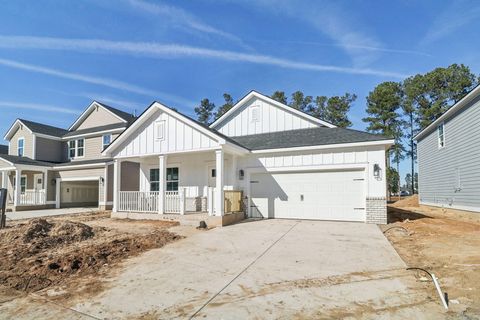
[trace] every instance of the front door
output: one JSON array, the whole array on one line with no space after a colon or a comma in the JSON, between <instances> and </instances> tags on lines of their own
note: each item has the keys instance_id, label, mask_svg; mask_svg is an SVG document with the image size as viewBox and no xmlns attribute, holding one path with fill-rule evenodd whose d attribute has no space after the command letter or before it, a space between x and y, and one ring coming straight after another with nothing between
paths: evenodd
<instances>
[{"instance_id":1,"label":"front door","mask_svg":"<svg viewBox=\"0 0 480 320\"><path fill-rule=\"evenodd\" d=\"M44 189L43 186L43 174L35 174L34 177L35 184L34 187L36 191Z\"/></svg>"},{"instance_id":2,"label":"front door","mask_svg":"<svg viewBox=\"0 0 480 320\"><path fill-rule=\"evenodd\" d=\"M207 170L208 178L208 186L211 187L215 187L216 185L216 167L214 166L208 166Z\"/></svg>"}]
</instances>

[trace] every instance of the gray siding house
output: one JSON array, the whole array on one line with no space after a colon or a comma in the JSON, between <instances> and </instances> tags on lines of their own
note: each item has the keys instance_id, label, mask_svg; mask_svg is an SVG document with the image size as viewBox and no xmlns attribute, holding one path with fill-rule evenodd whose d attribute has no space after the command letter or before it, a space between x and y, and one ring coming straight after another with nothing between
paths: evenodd
<instances>
[{"instance_id":1,"label":"gray siding house","mask_svg":"<svg viewBox=\"0 0 480 320\"><path fill-rule=\"evenodd\" d=\"M434 122L415 137L417 144L419 183L419 200L421 204L480 212L480 126L480 87L476 87Z\"/></svg>"}]
</instances>

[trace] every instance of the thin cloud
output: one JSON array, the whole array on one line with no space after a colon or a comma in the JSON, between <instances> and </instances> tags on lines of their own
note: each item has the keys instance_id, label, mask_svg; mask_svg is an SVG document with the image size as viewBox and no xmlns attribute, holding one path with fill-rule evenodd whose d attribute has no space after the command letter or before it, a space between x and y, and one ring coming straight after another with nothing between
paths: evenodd
<instances>
[{"instance_id":1,"label":"thin cloud","mask_svg":"<svg viewBox=\"0 0 480 320\"><path fill-rule=\"evenodd\" d=\"M426 45L437 41L446 37L475 22L477 22L480 17L480 6L474 6L472 2L460 1L455 1L442 12L438 15L437 15L421 43L421 44Z\"/></svg>"},{"instance_id":2,"label":"thin cloud","mask_svg":"<svg viewBox=\"0 0 480 320\"><path fill-rule=\"evenodd\" d=\"M425 52L412 50L393 49L389 48L381 47L374 47L362 45L341 44L329 43L325 43L310 41L285 40L254 40L250 39L249 41L252 41L262 43L290 44L295 44L315 46L328 47L337 47L348 48L361 49L369 51L376 51L388 53L405 54L416 55L428 57L433 57L433 55Z\"/></svg>"},{"instance_id":3,"label":"thin cloud","mask_svg":"<svg viewBox=\"0 0 480 320\"><path fill-rule=\"evenodd\" d=\"M75 73L68 72L34 65L22 63L17 61L0 58L0 65L26 71L48 75L61 78L79 81L92 84L99 85L119 90L126 91L150 97L155 97L159 95L164 98L177 103L183 104L185 103L190 104L190 101L168 94L147 89L134 85L125 82L119 81L113 79L96 77Z\"/></svg>"},{"instance_id":4,"label":"thin cloud","mask_svg":"<svg viewBox=\"0 0 480 320\"><path fill-rule=\"evenodd\" d=\"M0 36L0 48L60 50L81 51L96 53L100 52L122 54L140 55L158 58L187 57L197 57L239 62L246 62L255 64L275 66L290 69L303 70L321 72L330 72L361 75L368 75L401 79L409 76L401 73L365 68L353 68L302 62L266 55L254 54L222 50L218 50L175 44L166 44L139 42L122 42L92 39L71 39L36 37L8 36ZM113 83L117 87L124 87L123 90L136 91L139 93L144 90L127 84L112 80L106 81L95 78L95 82L107 83L110 87ZM85 78L83 76L68 74L68 77ZM12 63L10 61L0 59L0 65L5 61ZM40 68L42 73L49 73L52 71L44 71ZM66 73L61 72L61 76ZM20 64L19 68L23 68ZM40 67L32 67L36 69Z\"/></svg>"},{"instance_id":5,"label":"thin cloud","mask_svg":"<svg viewBox=\"0 0 480 320\"><path fill-rule=\"evenodd\" d=\"M41 111L48 112L52 112L68 114L78 114L78 110L44 104L30 103L26 103L6 101L0 101L0 108L11 108L24 109Z\"/></svg>"},{"instance_id":6,"label":"thin cloud","mask_svg":"<svg viewBox=\"0 0 480 320\"><path fill-rule=\"evenodd\" d=\"M195 16L181 8L157 2L158 3L152 3L140 0L128 0L127 3L132 7L152 15L158 15L163 17L167 17L170 21L172 23L188 29L206 34L223 37L224 38L235 42L243 47L248 48L239 37L230 33L221 30L203 22Z\"/></svg>"}]
</instances>

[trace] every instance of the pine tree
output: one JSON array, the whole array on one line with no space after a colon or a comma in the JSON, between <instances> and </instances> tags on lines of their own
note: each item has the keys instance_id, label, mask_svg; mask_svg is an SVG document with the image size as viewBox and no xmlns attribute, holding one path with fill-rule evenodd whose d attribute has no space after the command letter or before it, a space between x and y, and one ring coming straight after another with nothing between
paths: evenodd
<instances>
[{"instance_id":1,"label":"pine tree","mask_svg":"<svg viewBox=\"0 0 480 320\"><path fill-rule=\"evenodd\" d=\"M205 98L206 99L202 99L200 105L196 107L195 108L194 110L197 115L197 120L202 123L206 124L210 124L213 114L214 109L215 111L215 104L209 101L209 99Z\"/></svg>"},{"instance_id":2,"label":"pine tree","mask_svg":"<svg viewBox=\"0 0 480 320\"><path fill-rule=\"evenodd\" d=\"M230 94L224 92L223 97L225 101L225 102L222 106L218 108L217 112L215 114L215 120L219 119L219 118L230 110L234 105L233 99Z\"/></svg>"},{"instance_id":3,"label":"pine tree","mask_svg":"<svg viewBox=\"0 0 480 320\"><path fill-rule=\"evenodd\" d=\"M335 96L328 98L325 96L317 96L315 100L315 109L307 111L312 115L318 118L326 121L335 125L339 127L346 128L352 126L352 122L348 118L348 113L351 107L351 104L356 100L357 96L354 94L347 93L343 96Z\"/></svg>"},{"instance_id":4,"label":"pine tree","mask_svg":"<svg viewBox=\"0 0 480 320\"><path fill-rule=\"evenodd\" d=\"M272 94L271 98L281 103L286 104L287 104L287 98L284 91L276 91Z\"/></svg>"}]
</instances>

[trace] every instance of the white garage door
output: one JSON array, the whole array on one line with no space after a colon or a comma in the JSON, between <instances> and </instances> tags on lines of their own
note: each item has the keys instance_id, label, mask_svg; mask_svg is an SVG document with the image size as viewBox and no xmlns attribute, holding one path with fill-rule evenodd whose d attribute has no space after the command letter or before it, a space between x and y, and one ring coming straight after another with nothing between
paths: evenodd
<instances>
[{"instance_id":1,"label":"white garage door","mask_svg":"<svg viewBox=\"0 0 480 320\"><path fill-rule=\"evenodd\" d=\"M313 219L324 220L365 221L365 192L364 169L354 171L332 171L295 173L253 174L251 178L251 208L250 213L252 217L275 218Z\"/></svg>"},{"instance_id":2,"label":"white garage door","mask_svg":"<svg viewBox=\"0 0 480 320\"><path fill-rule=\"evenodd\" d=\"M60 205L62 208L71 207L82 207L91 206L98 207L99 195L99 181L98 180L94 181L82 181L74 182L76 181L61 182L61 194L60 199L61 203Z\"/></svg>"}]
</instances>

